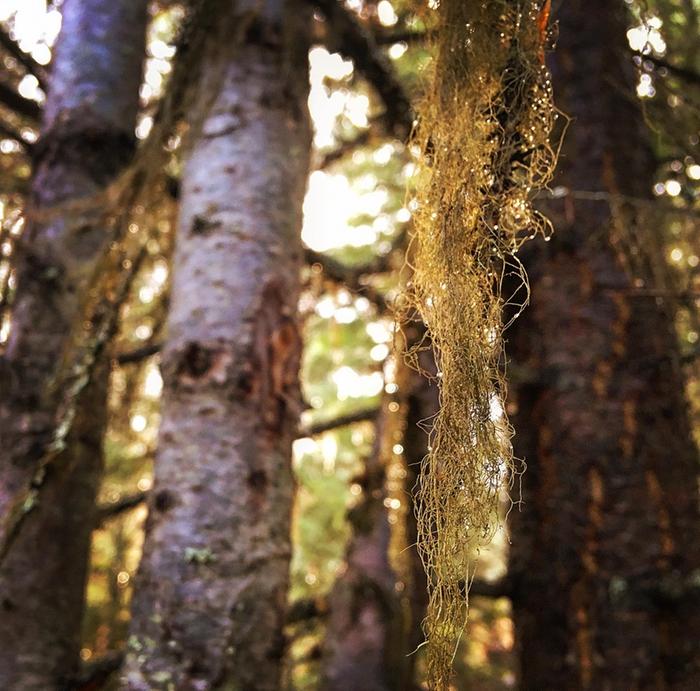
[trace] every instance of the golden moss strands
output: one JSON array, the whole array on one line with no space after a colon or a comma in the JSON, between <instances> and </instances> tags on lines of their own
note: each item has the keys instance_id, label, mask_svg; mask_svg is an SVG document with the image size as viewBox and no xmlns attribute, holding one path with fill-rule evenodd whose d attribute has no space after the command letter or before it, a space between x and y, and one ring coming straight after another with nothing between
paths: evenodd
<instances>
[{"instance_id":1,"label":"golden moss strands","mask_svg":"<svg viewBox=\"0 0 700 691\"><path fill-rule=\"evenodd\" d=\"M441 408L433 423L428 454L423 462L416 499L420 552L427 572L430 598L424 629L428 648L427 675L430 689L447 688L455 650L467 620L467 588L474 573L473 556L490 540L498 524L498 500L506 473L512 478L516 470L510 440L512 434L502 403L505 397L503 338L504 314L517 315L529 297L526 272L515 254L525 240L540 235L547 239L552 229L549 221L533 208L532 198L551 178L557 156L550 143L555 117L549 74L543 62L550 3L539 0L441 1L436 8L423 11L427 24L436 23L433 74L423 102L419 105L414 144L421 153L416 180L415 227L406 267L410 276L400 307L399 319L423 318L436 359ZM415 364L422 343L408 357ZM502 291L507 278L508 294Z\"/></svg>"}]
</instances>

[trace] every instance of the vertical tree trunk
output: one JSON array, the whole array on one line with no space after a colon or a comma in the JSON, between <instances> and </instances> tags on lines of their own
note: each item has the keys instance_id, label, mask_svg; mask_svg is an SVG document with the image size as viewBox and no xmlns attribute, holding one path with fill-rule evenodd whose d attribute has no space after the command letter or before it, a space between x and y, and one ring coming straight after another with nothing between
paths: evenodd
<instances>
[{"instance_id":1,"label":"vertical tree trunk","mask_svg":"<svg viewBox=\"0 0 700 691\"><path fill-rule=\"evenodd\" d=\"M145 53L146 0L66 0L63 6L63 26L54 61L41 138L35 149L35 172L32 187L33 209L46 217L29 223L17 261L18 291L9 339L2 357L2 396L0 400L0 525L4 526L14 499L30 482L55 426L56 400L47 390L78 312L81 291L106 241L95 197L127 163L134 149L134 134L142 61ZM10 689L52 689L74 670L77 660L94 500L101 467L100 441L106 373L87 392L89 416L77 422L70 441L70 454L63 462L63 471L42 496L0 566L0 687ZM80 208L70 211L68 205L77 202Z\"/></svg>"},{"instance_id":2,"label":"vertical tree trunk","mask_svg":"<svg viewBox=\"0 0 700 691\"><path fill-rule=\"evenodd\" d=\"M199 127L183 176L179 233L174 261L169 333L162 357L164 407L144 553L137 582L124 684L128 689L201 689L218 688L271 690L279 688L290 553L289 523L292 498L291 447L300 410L298 367L301 343L296 315L302 253L300 237L301 211L308 166L310 131L307 111L309 20L302 3L274 1L263 6L220 3L221 14L205 50L201 83L189 119Z\"/></svg>"},{"instance_id":3,"label":"vertical tree trunk","mask_svg":"<svg viewBox=\"0 0 700 691\"><path fill-rule=\"evenodd\" d=\"M406 679L408 646L402 606L396 590L397 577L390 562L391 529L387 504L387 470L396 438L395 433L401 431L400 413L389 409L390 399L386 396L376 427L376 436L372 455L367 459L364 474L359 480L363 493L359 503L347 513L352 532L346 554L346 569L338 578L329 596L328 607L329 613L324 645L324 675L323 688L327 691L343 691L347 689L361 689L365 691L407 691Z\"/></svg>"},{"instance_id":4,"label":"vertical tree trunk","mask_svg":"<svg viewBox=\"0 0 700 691\"><path fill-rule=\"evenodd\" d=\"M426 573L417 547L418 533L415 502L422 461L428 453L429 437L427 431L439 409L439 392L437 384L404 364L403 373L407 408L405 433L403 443L407 475L405 484L409 503L406 518L406 542L408 546L408 562L410 570L410 580L408 584L408 598L410 606L409 647L411 654L409 660L411 671L409 677L418 689L417 672L418 650L425 639L422 625L428 606L428 590ZM423 372L435 375L436 367L432 352L428 348L420 353L419 364ZM422 336L425 328L422 324L413 326L411 335L414 343Z\"/></svg>"},{"instance_id":5,"label":"vertical tree trunk","mask_svg":"<svg viewBox=\"0 0 700 691\"><path fill-rule=\"evenodd\" d=\"M614 203L571 197L564 199L557 211L555 239L527 259L532 285L532 304L510 333L509 353L533 381L514 385L515 453L529 464L522 483L524 507L511 513L513 603L521 665L521 689L541 691L553 689L696 689L700 675L700 548L697 497L697 451L690 434L672 319L656 299L632 295L633 284L613 246L613 236L635 221L632 207L612 210ZM560 106L575 118L567 135L559 183L573 190L601 190L612 195L648 196L654 171L637 102L625 42L625 4L598 0L568 0L560 9L560 39L555 60L555 90Z\"/></svg>"}]
</instances>

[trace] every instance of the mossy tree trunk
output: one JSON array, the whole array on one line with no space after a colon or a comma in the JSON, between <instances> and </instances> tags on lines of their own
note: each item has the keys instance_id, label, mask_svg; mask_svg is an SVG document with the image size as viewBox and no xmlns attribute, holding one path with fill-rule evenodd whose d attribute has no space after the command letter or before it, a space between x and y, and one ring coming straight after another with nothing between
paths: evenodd
<instances>
[{"instance_id":1,"label":"mossy tree trunk","mask_svg":"<svg viewBox=\"0 0 700 691\"><path fill-rule=\"evenodd\" d=\"M300 236L301 213L310 149L310 128L307 109L310 17L302 4L293 0L260 4L220 3L221 13L204 50L201 79L189 114L194 141L183 172L179 229L174 259L168 333L162 357L165 399L143 558L136 584L130 642L123 684L128 689L211 688L275 690L279 688L290 553L290 516L293 491L291 448L301 407L297 372L301 345L297 313L302 251Z\"/></svg>"},{"instance_id":2,"label":"mossy tree trunk","mask_svg":"<svg viewBox=\"0 0 700 691\"><path fill-rule=\"evenodd\" d=\"M518 409L512 418L516 430L515 451L528 465L522 484L524 505L511 513L512 549L510 564L514 612L521 667L521 689L694 689L700 677L700 524L697 497L698 456L689 427L672 317L663 302L638 294L613 245L613 236L635 221L633 208L622 203L613 216L609 200L582 199L572 195L557 203L554 220L558 232L550 244L533 243L526 259L532 286L532 304L509 333L509 353L528 381L513 382L511 404ZM560 37L554 61L555 92L561 107L574 118L567 135L558 183L571 189L647 198L654 169L626 46L624 3L570 0L559 9Z\"/></svg>"},{"instance_id":3,"label":"mossy tree trunk","mask_svg":"<svg viewBox=\"0 0 700 691\"><path fill-rule=\"evenodd\" d=\"M45 216L28 221L16 260L18 287L9 339L1 356L0 439L0 530L6 530L13 505L32 479L56 425L57 401L48 388L79 313L81 294L107 240L97 196L131 158L145 46L147 4L145 0L66 0L62 7L63 23L53 63L41 137L35 148L31 209ZM104 428L106 373L105 367L85 394L89 415L80 417L68 441L68 451L62 455L59 472L53 473L39 504L32 510L0 566L0 687L7 690L53 689L76 670L94 502L101 471L101 435Z\"/></svg>"}]
</instances>

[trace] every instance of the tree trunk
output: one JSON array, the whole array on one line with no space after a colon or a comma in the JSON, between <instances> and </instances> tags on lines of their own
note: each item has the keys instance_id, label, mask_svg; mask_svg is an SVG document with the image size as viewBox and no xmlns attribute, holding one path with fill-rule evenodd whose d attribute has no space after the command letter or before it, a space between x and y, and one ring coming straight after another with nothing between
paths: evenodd
<instances>
[{"instance_id":1,"label":"tree trunk","mask_svg":"<svg viewBox=\"0 0 700 691\"><path fill-rule=\"evenodd\" d=\"M2 357L3 386L0 402L0 525L7 526L8 513L17 497L32 479L55 426L57 401L48 388L79 312L80 295L106 241L95 196L114 178L132 156L147 14L146 0L67 0L63 6L63 27L56 52L41 138L35 149L35 172L32 186L33 210L44 214L27 227L17 261L18 293L12 316L11 332ZM28 516L10 550L0 565L0 688L51 690L74 671L77 660L94 501L101 468L100 434L103 428L106 373L104 369L85 393L90 416L78 420L69 439L70 453L63 455L61 471ZM71 212L66 205L78 202Z\"/></svg>"},{"instance_id":2,"label":"tree trunk","mask_svg":"<svg viewBox=\"0 0 700 691\"><path fill-rule=\"evenodd\" d=\"M310 18L301 4L293 1L243 7L220 2L221 14L205 49L201 81L189 117L199 128L184 171L167 340L162 357L165 399L143 560L136 586L131 636L124 677L126 689L254 689L264 691L279 688L284 643L282 633L287 598L292 495L291 448L301 407L297 373L301 342L296 314L302 255L300 235L302 204L308 167L310 131L307 109Z\"/></svg>"},{"instance_id":3,"label":"tree trunk","mask_svg":"<svg viewBox=\"0 0 700 691\"><path fill-rule=\"evenodd\" d=\"M513 606L521 665L521 689L543 691L554 689L696 689L700 675L700 549L697 498L697 451L690 434L672 316L656 299L632 294L633 283L612 243L635 220L632 206L571 196L564 198L555 211L556 236L548 245L539 244L525 261L531 274L532 304L510 333L509 353L529 381L513 382L515 453L529 464L522 483L524 506L511 514ZM648 197L652 182L653 165L634 88L625 39L625 4L598 0L568 0L560 8L560 39L554 65L555 89L560 106L575 119L567 134L558 183L572 190L594 190L633 197Z\"/></svg>"},{"instance_id":4,"label":"tree trunk","mask_svg":"<svg viewBox=\"0 0 700 691\"><path fill-rule=\"evenodd\" d=\"M410 571L410 580L408 584L408 598L410 606L409 643L411 673L409 677L417 689L417 663L421 653L417 652L425 639L422 624L427 611L428 601L428 587L426 573L417 548L418 528L416 517L416 492L420 475L422 462L428 453L428 430L439 409L439 391L436 383L420 373L403 365L407 401L406 426L403 443L407 475L405 483L409 504L406 517L406 542L408 546L407 559ZM434 376L437 372L432 350L426 349L419 354L419 364L423 371ZM411 333L414 343L423 336L424 325L412 327L418 333Z\"/></svg>"},{"instance_id":5,"label":"tree trunk","mask_svg":"<svg viewBox=\"0 0 700 691\"><path fill-rule=\"evenodd\" d=\"M327 691L344 691L348 689L361 689L365 691L405 691L411 687L405 684L409 653L402 604L396 590L397 578L390 561L391 528L387 503L387 471L396 437L401 430L401 412L389 410L390 397L386 396L376 426L376 436L372 455L367 459L364 474L358 481L363 490L362 499L347 513L352 532L346 554L346 567L335 583L328 600L329 613L324 643L324 677L323 688Z\"/></svg>"}]
</instances>

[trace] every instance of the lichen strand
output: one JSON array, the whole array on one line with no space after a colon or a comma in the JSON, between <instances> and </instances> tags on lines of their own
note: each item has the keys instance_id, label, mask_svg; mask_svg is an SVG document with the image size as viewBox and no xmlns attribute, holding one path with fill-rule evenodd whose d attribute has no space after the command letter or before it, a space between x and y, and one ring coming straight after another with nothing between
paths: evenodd
<instances>
[{"instance_id":1,"label":"lichen strand","mask_svg":"<svg viewBox=\"0 0 700 691\"><path fill-rule=\"evenodd\" d=\"M427 573L430 601L424 629L428 645L427 680L432 690L448 687L451 663L467 617L467 591L479 547L488 543L498 525L497 506L504 478L518 472L510 444L511 430L501 405L505 392L503 347L504 313L517 316L529 297L526 272L515 254L526 239L551 234L551 223L532 207L533 195L549 181L557 157L549 140L557 113L553 106L550 79L543 57L546 40L548 3L520 0L493 0L487 3L443 0L437 10L424 12L427 23L437 22L432 80L420 108L414 143L421 156L416 178L415 227L406 267L410 278L399 306L399 317L404 323L420 317L426 325L437 362L441 404L433 426L417 489L419 548ZM409 361L416 366L427 339L409 352Z\"/></svg>"}]
</instances>

